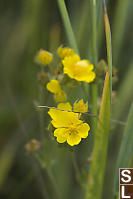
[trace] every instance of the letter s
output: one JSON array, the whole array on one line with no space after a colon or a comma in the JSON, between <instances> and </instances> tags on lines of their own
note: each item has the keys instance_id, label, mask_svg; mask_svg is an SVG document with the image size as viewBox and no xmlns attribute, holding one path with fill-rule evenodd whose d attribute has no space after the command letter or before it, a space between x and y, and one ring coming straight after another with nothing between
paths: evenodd
<instances>
[{"instance_id":1,"label":"letter s","mask_svg":"<svg viewBox=\"0 0 133 199\"><path fill-rule=\"evenodd\" d=\"M123 170L121 173L123 177L127 178L128 179L121 178L121 180L125 183L127 183L131 181L131 176L129 175L127 175L132 173L130 172L132 171L125 169L127 170ZM129 173L127 174L125 173Z\"/></svg>"}]
</instances>

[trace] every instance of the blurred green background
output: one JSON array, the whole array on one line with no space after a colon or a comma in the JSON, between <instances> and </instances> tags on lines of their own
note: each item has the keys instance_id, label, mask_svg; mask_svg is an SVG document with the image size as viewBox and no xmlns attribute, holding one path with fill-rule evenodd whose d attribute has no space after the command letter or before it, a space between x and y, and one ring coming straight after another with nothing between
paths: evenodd
<instances>
[{"instance_id":1,"label":"blurred green background","mask_svg":"<svg viewBox=\"0 0 133 199\"><path fill-rule=\"evenodd\" d=\"M41 169L39 164L25 151L24 146L30 139L35 138L40 140L40 126L39 115L35 108L34 104L39 101L40 91L38 86L37 75L40 70L39 66L34 63L34 56L41 47L54 53L60 44L69 45L66 36L56 0L1 0L0 3L0 87L0 199L43 198L56 198L55 190L57 184L57 188L61 193L61 198L82 198L82 193L76 180L74 168L71 161L71 152L64 148L58 147L54 140L50 140L51 146L47 146L43 153L45 158L50 157L53 173L52 177L45 169ZM126 121L129 108L133 99L133 13L133 0L109 0L107 4L112 33L113 55L113 64L118 70L118 81L113 87L117 95L114 105L113 118ZM66 3L80 52L82 57L92 60L91 49L91 12L89 0L71 0ZM122 134L123 127L121 126L112 132L110 140L103 198L110 198L110 193L112 192L114 167ZM97 1L97 43L99 60L106 57L106 53L105 38L103 20L102 5L102 1ZM87 159L90 155L87 150L88 146L88 139L75 149L79 167L84 165L83 174L83 178L87 176L84 175L88 168L88 164ZM43 128L47 138L49 133L46 129L48 124L47 110L45 110ZM47 93L45 91L43 104L48 105L52 105L51 99L47 99ZM54 176L54 184L51 183Z\"/></svg>"}]
</instances>

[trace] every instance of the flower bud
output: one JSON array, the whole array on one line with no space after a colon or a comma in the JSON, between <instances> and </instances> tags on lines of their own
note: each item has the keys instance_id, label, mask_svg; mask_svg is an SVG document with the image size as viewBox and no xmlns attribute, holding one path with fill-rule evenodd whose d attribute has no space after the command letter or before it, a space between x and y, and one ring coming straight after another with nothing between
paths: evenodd
<instances>
[{"instance_id":1,"label":"flower bud","mask_svg":"<svg viewBox=\"0 0 133 199\"><path fill-rule=\"evenodd\" d=\"M42 49L40 49L36 56L36 61L41 64L46 65L50 64L52 62L53 58L53 57L52 53L49 52Z\"/></svg>"}]
</instances>

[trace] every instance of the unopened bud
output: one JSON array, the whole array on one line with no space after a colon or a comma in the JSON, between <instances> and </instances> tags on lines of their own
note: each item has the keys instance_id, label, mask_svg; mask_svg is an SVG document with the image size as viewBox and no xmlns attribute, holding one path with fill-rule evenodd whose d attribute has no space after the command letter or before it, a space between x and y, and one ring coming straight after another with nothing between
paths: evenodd
<instances>
[{"instance_id":1,"label":"unopened bud","mask_svg":"<svg viewBox=\"0 0 133 199\"><path fill-rule=\"evenodd\" d=\"M30 153L34 153L39 151L41 146L40 142L35 139L32 139L32 140L28 142L25 146L26 151Z\"/></svg>"}]
</instances>

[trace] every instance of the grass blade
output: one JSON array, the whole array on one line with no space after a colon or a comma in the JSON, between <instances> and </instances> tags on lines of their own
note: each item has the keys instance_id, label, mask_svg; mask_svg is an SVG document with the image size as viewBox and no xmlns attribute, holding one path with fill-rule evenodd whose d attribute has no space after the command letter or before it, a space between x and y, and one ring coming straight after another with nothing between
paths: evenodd
<instances>
[{"instance_id":1,"label":"grass blade","mask_svg":"<svg viewBox=\"0 0 133 199\"><path fill-rule=\"evenodd\" d=\"M64 0L57 0L60 11L64 25L66 32L69 42L70 46L75 50L75 52L79 54L78 49L75 38L72 27L70 21L66 7Z\"/></svg>"},{"instance_id":2,"label":"grass blade","mask_svg":"<svg viewBox=\"0 0 133 199\"><path fill-rule=\"evenodd\" d=\"M97 14L97 9L96 5L97 5L95 0L91 0L90 2L92 14L92 23L91 21L92 37L92 62L94 65L94 66L96 65L98 60L97 49L97 19L96 12ZM97 84L94 82L91 87L92 93L92 113L97 115ZM92 132L95 133L97 124L96 118L92 118Z\"/></svg>"},{"instance_id":3,"label":"grass blade","mask_svg":"<svg viewBox=\"0 0 133 199\"><path fill-rule=\"evenodd\" d=\"M111 33L109 21L107 13L106 5L105 4L105 0L103 0L104 17L105 30L106 38L107 54L108 67L109 73L110 89L110 97L112 97L112 52L111 37Z\"/></svg>"},{"instance_id":4,"label":"grass blade","mask_svg":"<svg viewBox=\"0 0 133 199\"><path fill-rule=\"evenodd\" d=\"M104 17L105 29L106 38L107 52L108 67L108 71L106 75L104 87L103 91L101 107L100 106L99 120L97 126L97 130L95 136L93 154L92 160L92 164L90 170L89 178L88 182L87 195L86 199L90 199L94 198L97 199L101 199L103 187L104 176L105 172L106 160L108 144L109 132L110 126L111 106L112 86L112 55L111 38L111 34L109 21L106 8L105 1L103 0ZM98 187L97 191L96 192L96 187Z\"/></svg>"},{"instance_id":5,"label":"grass blade","mask_svg":"<svg viewBox=\"0 0 133 199\"><path fill-rule=\"evenodd\" d=\"M114 58L114 63L117 64L118 64L118 62L121 50L121 47L124 40L123 41L125 31L127 28L126 26L125 28L127 18L129 14L129 8L132 2L131 0L122 0L124 1L118 0L116 6L115 12L114 14L113 31L113 35L112 42L113 40ZM132 20L132 17L131 18Z\"/></svg>"},{"instance_id":6,"label":"grass blade","mask_svg":"<svg viewBox=\"0 0 133 199\"><path fill-rule=\"evenodd\" d=\"M119 173L118 169L121 168L125 168L129 167L130 161L132 160L133 156L133 105L132 103L131 108L128 116L127 123L126 128L125 128L122 141L121 144L120 150L119 152L117 165L116 169L115 178L115 190L114 190L115 192L118 191L118 187L119 179L118 175Z\"/></svg>"},{"instance_id":7,"label":"grass blade","mask_svg":"<svg viewBox=\"0 0 133 199\"><path fill-rule=\"evenodd\" d=\"M129 108L132 102L133 96L132 88L133 72L133 64L132 62L127 72L124 77L119 89L118 90L118 95L116 103L114 106L114 111L113 109L114 115L112 116L116 119L120 119L121 120L125 119L125 115L126 117L128 113L127 111Z\"/></svg>"},{"instance_id":8,"label":"grass blade","mask_svg":"<svg viewBox=\"0 0 133 199\"><path fill-rule=\"evenodd\" d=\"M105 170L106 159L108 143L108 139L110 124L110 111L111 107L110 98L110 90L109 73L107 72L103 91L102 100L99 116L99 122L98 120L97 130L95 136L94 148L93 151L92 162L91 166L90 171L87 190L87 195L86 199L93 199L91 198L100 199L101 197ZM98 187L97 191L96 192L96 187Z\"/></svg>"}]
</instances>

